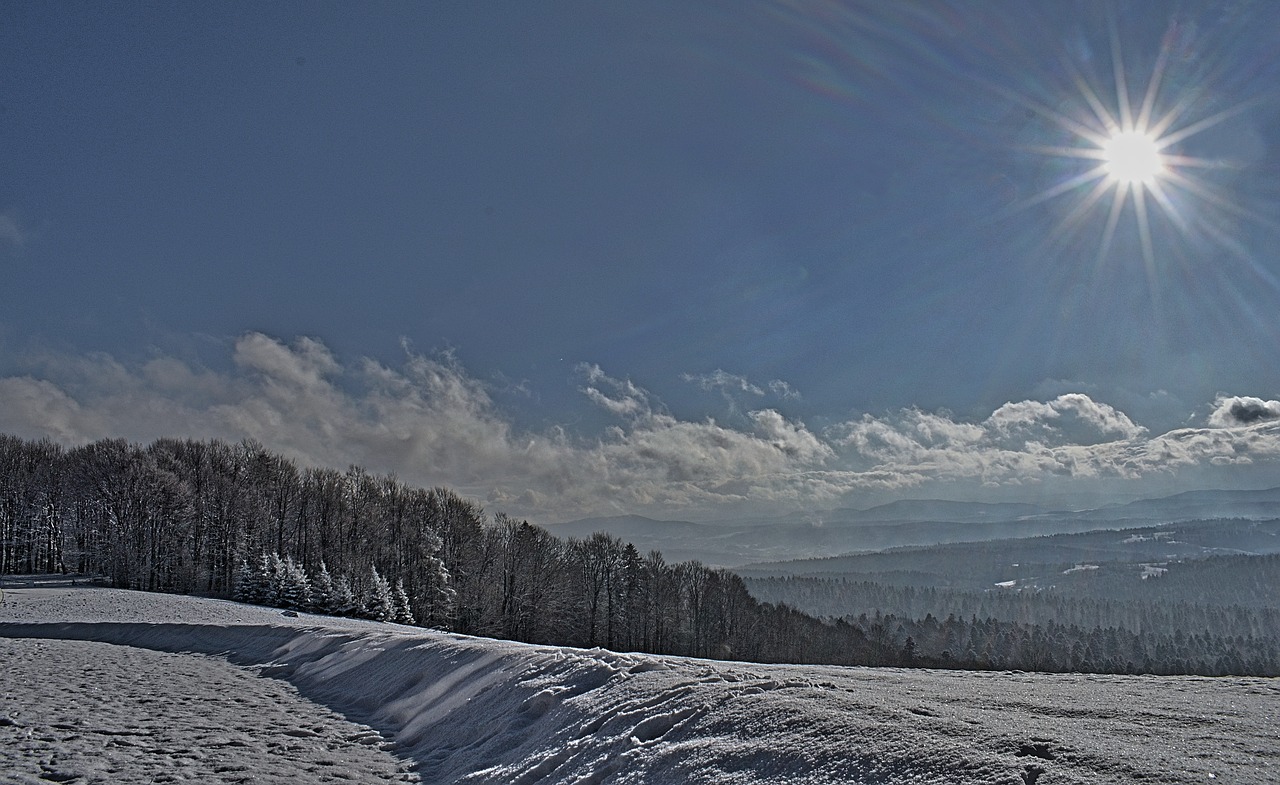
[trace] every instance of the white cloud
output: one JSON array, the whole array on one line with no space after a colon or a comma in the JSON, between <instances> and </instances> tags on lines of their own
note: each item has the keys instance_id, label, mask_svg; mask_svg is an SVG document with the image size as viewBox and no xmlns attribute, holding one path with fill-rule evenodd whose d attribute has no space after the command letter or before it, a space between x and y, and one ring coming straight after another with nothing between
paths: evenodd
<instances>
[{"instance_id":1,"label":"white cloud","mask_svg":"<svg viewBox=\"0 0 1280 785\"><path fill-rule=\"evenodd\" d=\"M798 390L784 380L776 379L769 382L769 388L777 397L785 400L790 399L799 399L801 396Z\"/></svg>"},{"instance_id":2,"label":"white cloud","mask_svg":"<svg viewBox=\"0 0 1280 785\"><path fill-rule=\"evenodd\" d=\"M1181 429L1152 437L1123 413L1077 392L1046 401L1009 402L980 423L958 422L945 413L935 414L909 409L880 419L869 415L830 429L827 435L849 461L882 473L883 480L907 489L934 480L975 480L989 486L1036 484L1054 478L1090 479L1135 479L1195 466L1247 463L1280 455L1280 427L1220 427L1227 423L1211 422L1217 429Z\"/></svg>"},{"instance_id":3,"label":"white cloud","mask_svg":"<svg viewBox=\"0 0 1280 785\"><path fill-rule=\"evenodd\" d=\"M1066 441L1078 444L1100 443L1139 437L1146 431L1131 421L1127 416L1108 405L1099 403L1080 393L1061 394L1049 402L1027 401L1006 403L995 411L986 422L990 434L1013 446L1046 441Z\"/></svg>"},{"instance_id":4,"label":"white cloud","mask_svg":"<svg viewBox=\"0 0 1280 785\"><path fill-rule=\"evenodd\" d=\"M800 398L799 393L787 382L777 379L770 381L767 385L767 389L750 381L747 377L718 369L708 374L682 374L680 379L694 384L704 391L718 392L726 403L728 414L737 421L743 416L744 401L763 397L769 394L780 400L791 400Z\"/></svg>"},{"instance_id":5,"label":"white cloud","mask_svg":"<svg viewBox=\"0 0 1280 785\"><path fill-rule=\"evenodd\" d=\"M834 451L806 428L802 424L785 420L782 415L773 410L763 410L749 413L749 417L755 426L757 433L769 443L787 455L807 463L820 463L834 456Z\"/></svg>"},{"instance_id":6,"label":"white cloud","mask_svg":"<svg viewBox=\"0 0 1280 785\"><path fill-rule=\"evenodd\" d=\"M684 381L694 383L701 389L708 391L719 390L725 392L735 391L748 393L757 396L763 396L765 391L752 383L745 377L729 373L723 370L718 369L710 374L695 375L686 373L681 376Z\"/></svg>"},{"instance_id":7,"label":"white cloud","mask_svg":"<svg viewBox=\"0 0 1280 785\"><path fill-rule=\"evenodd\" d=\"M87 411L64 391L49 381L27 377L0 378L0 431L28 438L51 438L59 442L73 443L100 438L107 435L105 422L92 411Z\"/></svg>"},{"instance_id":8,"label":"white cloud","mask_svg":"<svg viewBox=\"0 0 1280 785\"><path fill-rule=\"evenodd\" d=\"M597 365L584 363L578 366L577 371L585 375L588 385L581 390L592 402L615 415L633 418L648 418L654 414L649 393L628 380L622 380L609 377Z\"/></svg>"},{"instance_id":9,"label":"white cloud","mask_svg":"<svg viewBox=\"0 0 1280 785\"><path fill-rule=\"evenodd\" d=\"M1225 396L1220 395L1215 402L1214 409L1209 418L1209 424L1213 427L1222 427L1245 426L1270 421L1280 421L1280 401L1259 399L1255 397Z\"/></svg>"},{"instance_id":10,"label":"white cloud","mask_svg":"<svg viewBox=\"0 0 1280 785\"><path fill-rule=\"evenodd\" d=\"M503 510L544 520L621 511L694 517L832 506L864 494L902 495L941 484L949 488L1019 489L1051 482L1129 482L1186 471L1269 465L1280 460L1280 403L1253 398L1221 396L1204 425L1151 436L1122 412L1076 392L1048 400L1009 402L981 421L965 422L947 413L908 409L880 417L867 415L819 432L770 408L747 411L735 424L676 418L648 391L627 379L612 377L595 364L578 367L583 397L617 420L597 435L573 434L562 428L522 431L495 402L487 385L469 375L451 355L406 352L404 362L395 368L369 359L344 363L320 342L306 337L287 343L252 332L234 342L232 371L220 373L165 355L131 367L106 355L40 357L38 374L0 378L0 431L74 444L115 435L142 442L165 436L235 440L250 437L303 463L343 468L353 463L424 486L447 485ZM750 382L727 374L716 381L743 391Z\"/></svg>"}]
</instances>

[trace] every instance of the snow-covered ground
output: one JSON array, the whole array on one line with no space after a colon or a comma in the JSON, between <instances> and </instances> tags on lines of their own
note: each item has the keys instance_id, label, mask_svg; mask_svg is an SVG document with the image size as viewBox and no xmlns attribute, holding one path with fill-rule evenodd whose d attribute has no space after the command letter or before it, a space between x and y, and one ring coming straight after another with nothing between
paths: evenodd
<instances>
[{"instance_id":1,"label":"snow-covered ground","mask_svg":"<svg viewBox=\"0 0 1280 785\"><path fill-rule=\"evenodd\" d=\"M212 783L405 782L409 765L376 746L385 741L373 730L356 726L332 711L301 698L286 682L256 677L252 672L202 655L174 654L96 642L0 639L0 654L5 682L0 701L0 781L22 783L75 782L134 783L195 781Z\"/></svg>"},{"instance_id":2,"label":"snow-covered ground","mask_svg":"<svg viewBox=\"0 0 1280 785\"><path fill-rule=\"evenodd\" d=\"M221 601L78 586L15 587L9 578L0 614L0 782L383 782L419 778L423 782L564 785L723 783L1003 783L1280 783L1280 681L1248 678L1120 677L756 665L524 645L351 620L282 616L278 611Z\"/></svg>"}]
</instances>

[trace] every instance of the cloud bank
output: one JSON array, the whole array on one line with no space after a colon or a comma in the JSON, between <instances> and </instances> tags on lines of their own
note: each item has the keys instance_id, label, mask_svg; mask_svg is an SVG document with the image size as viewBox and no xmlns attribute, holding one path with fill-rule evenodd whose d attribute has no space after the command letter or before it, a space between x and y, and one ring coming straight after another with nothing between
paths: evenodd
<instances>
[{"instance_id":1,"label":"cloud bank","mask_svg":"<svg viewBox=\"0 0 1280 785\"><path fill-rule=\"evenodd\" d=\"M575 371L584 403L607 413L614 422L598 434L578 434L562 428L522 431L494 400L486 383L470 375L450 354L420 354L405 346L404 362L396 368L366 358L343 363L323 343L307 337L288 342L251 332L234 342L231 370L218 372L165 355L131 366L105 355L39 357L29 375L0 378L0 432L73 444L117 436L143 442L162 437L254 439L305 464L344 468L353 463L420 485L447 485L494 508L544 522L588 515L631 513L707 518L877 503L890 498L928 494L995 498L1030 490L1131 486L1139 494L1145 480L1194 481L1218 472L1280 466L1280 400L1219 395L1200 425L1153 435L1122 412L1079 392L1003 405L979 422L912 408L882 415L865 414L817 431L774 408L731 409L733 424L675 418L647 389L591 364ZM796 394L781 380L761 385L723 371L684 378L704 388L761 402L771 392L782 402Z\"/></svg>"}]
</instances>

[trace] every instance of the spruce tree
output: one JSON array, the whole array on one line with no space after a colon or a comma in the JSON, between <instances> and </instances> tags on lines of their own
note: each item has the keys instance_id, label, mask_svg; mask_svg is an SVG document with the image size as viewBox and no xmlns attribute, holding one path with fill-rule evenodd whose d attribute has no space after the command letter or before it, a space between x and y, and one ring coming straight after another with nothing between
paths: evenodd
<instances>
[{"instance_id":1,"label":"spruce tree","mask_svg":"<svg viewBox=\"0 0 1280 785\"><path fill-rule=\"evenodd\" d=\"M264 552L259 555L255 565L252 584L253 589L246 601L256 604L271 604L273 562L270 555Z\"/></svg>"},{"instance_id":2,"label":"spruce tree","mask_svg":"<svg viewBox=\"0 0 1280 785\"><path fill-rule=\"evenodd\" d=\"M359 607L348 576L342 573L335 581L335 586L333 594L332 611L335 615L344 616L355 616Z\"/></svg>"},{"instance_id":3,"label":"spruce tree","mask_svg":"<svg viewBox=\"0 0 1280 785\"><path fill-rule=\"evenodd\" d=\"M288 576L286 565L278 553L272 553L268 558L267 588L264 603L272 607L286 607L285 602L286 585Z\"/></svg>"},{"instance_id":4,"label":"spruce tree","mask_svg":"<svg viewBox=\"0 0 1280 785\"><path fill-rule=\"evenodd\" d=\"M401 578L397 578L392 594L392 620L401 624L412 625L416 623L410 605L410 601Z\"/></svg>"},{"instance_id":5,"label":"spruce tree","mask_svg":"<svg viewBox=\"0 0 1280 785\"><path fill-rule=\"evenodd\" d=\"M310 610L316 613L331 615L336 615L338 611L335 582L324 561L322 561L317 575L312 584L312 588Z\"/></svg>"},{"instance_id":6,"label":"spruce tree","mask_svg":"<svg viewBox=\"0 0 1280 785\"><path fill-rule=\"evenodd\" d=\"M451 577L448 569L443 560L433 555L423 556L423 570L419 575L417 586L417 595L424 603L428 615L421 621L425 625L447 628L455 607L457 593L451 584Z\"/></svg>"},{"instance_id":7,"label":"spruce tree","mask_svg":"<svg viewBox=\"0 0 1280 785\"><path fill-rule=\"evenodd\" d=\"M242 559L237 571L233 599L239 602L250 603L256 602L260 592L257 573L246 559Z\"/></svg>"},{"instance_id":8,"label":"spruce tree","mask_svg":"<svg viewBox=\"0 0 1280 785\"><path fill-rule=\"evenodd\" d=\"M371 578L367 596L364 603L364 617L378 621L391 621L393 617L393 601L391 587L389 583L377 570L375 565L371 570Z\"/></svg>"},{"instance_id":9,"label":"spruce tree","mask_svg":"<svg viewBox=\"0 0 1280 785\"><path fill-rule=\"evenodd\" d=\"M312 590L310 580L302 566L294 561L292 557L288 557L283 563L280 594L282 607L299 610L309 610L311 606L311 598Z\"/></svg>"}]
</instances>

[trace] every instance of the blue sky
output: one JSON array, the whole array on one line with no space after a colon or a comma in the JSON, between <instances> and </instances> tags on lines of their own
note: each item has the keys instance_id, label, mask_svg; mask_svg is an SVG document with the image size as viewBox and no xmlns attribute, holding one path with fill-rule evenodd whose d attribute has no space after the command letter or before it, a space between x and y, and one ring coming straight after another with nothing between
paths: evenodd
<instances>
[{"instance_id":1,"label":"blue sky","mask_svg":"<svg viewBox=\"0 0 1280 785\"><path fill-rule=\"evenodd\" d=\"M542 520L623 512L703 518L876 503L911 496L1088 502L1196 488L1280 485L1280 162L1280 6L1258 3L881 3L875 2L208 4L10 2L0 12L0 431L72 444L106 436L253 438L308 463L366 466L426 485L449 484L498 509ZM1109 119L1159 137L1164 170L1123 198L1099 168Z\"/></svg>"}]
</instances>

